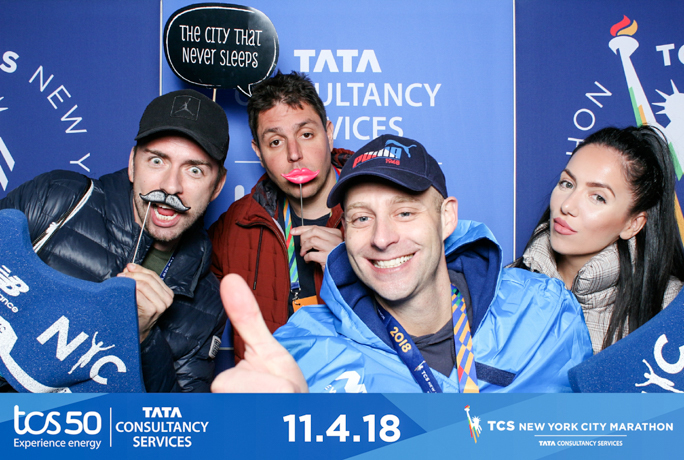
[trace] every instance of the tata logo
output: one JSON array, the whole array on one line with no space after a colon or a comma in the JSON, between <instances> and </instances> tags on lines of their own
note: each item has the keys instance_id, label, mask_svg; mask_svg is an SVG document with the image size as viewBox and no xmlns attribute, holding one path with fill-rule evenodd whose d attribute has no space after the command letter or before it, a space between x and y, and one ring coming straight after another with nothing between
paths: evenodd
<instances>
[{"instance_id":1,"label":"tata logo","mask_svg":"<svg viewBox=\"0 0 684 460\"><path fill-rule=\"evenodd\" d=\"M145 418L182 418L181 412L178 407L142 407L144 414Z\"/></svg>"},{"instance_id":2,"label":"tata logo","mask_svg":"<svg viewBox=\"0 0 684 460\"><path fill-rule=\"evenodd\" d=\"M375 73L380 73L382 72L374 50L363 50L359 56L359 50L346 50L330 50L320 50L317 55L317 50L294 50L294 56L299 57L300 61L299 72L307 72L320 73L327 67L328 71L334 73L340 72L338 62L341 64L342 72L347 73L355 72L360 73L366 72L369 67ZM310 63L312 58L316 58L313 70L310 70Z\"/></svg>"}]
</instances>

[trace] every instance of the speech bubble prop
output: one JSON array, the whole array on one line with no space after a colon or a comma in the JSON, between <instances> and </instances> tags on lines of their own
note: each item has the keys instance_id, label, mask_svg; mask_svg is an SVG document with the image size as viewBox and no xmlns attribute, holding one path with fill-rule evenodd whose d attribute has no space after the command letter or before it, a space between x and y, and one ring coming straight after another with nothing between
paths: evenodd
<instances>
[{"instance_id":1,"label":"speech bubble prop","mask_svg":"<svg viewBox=\"0 0 684 460\"><path fill-rule=\"evenodd\" d=\"M129 279L111 278L102 283L84 281L63 274L46 265L34 252L29 238L28 223L23 213L13 209L0 210L0 227L4 231L0 242L0 373L14 389L20 392L144 392L140 359L135 282Z\"/></svg>"},{"instance_id":2,"label":"speech bubble prop","mask_svg":"<svg viewBox=\"0 0 684 460\"><path fill-rule=\"evenodd\" d=\"M175 74L184 81L199 86L219 88L236 88L246 95L251 97L251 86L264 80L272 74L277 64L279 53L279 44L276 30L269 18L260 11L246 6L214 3L191 5L174 12L167 22L164 31L164 45L167 62Z\"/></svg>"}]
</instances>

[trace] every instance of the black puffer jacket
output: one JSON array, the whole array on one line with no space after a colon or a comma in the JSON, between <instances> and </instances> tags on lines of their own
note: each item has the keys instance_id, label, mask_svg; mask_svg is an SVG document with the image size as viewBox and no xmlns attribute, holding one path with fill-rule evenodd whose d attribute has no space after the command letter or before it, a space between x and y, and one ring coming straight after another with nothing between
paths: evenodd
<instances>
[{"instance_id":1,"label":"black puffer jacket","mask_svg":"<svg viewBox=\"0 0 684 460\"><path fill-rule=\"evenodd\" d=\"M211 245L200 219L182 238L164 282L175 292L174 302L160 318L141 346L141 357L144 382L148 392L207 392L213 377L214 363L210 354L214 337L220 338L226 320L219 294L219 285L214 275L210 273ZM68 222L63 226L41 250L39 255L49 266L65 274L88 281L101 282L122 272L134 254L140 227L134 220L132 201L132 187L125 169L94 180L94 190L86 205ZM88 184L88 177L63 170L43 174L13 190L0 203L0 209L14 208L24 212L28 219L31 240L41 235L50 223L58 219L78 200ZM141 263L153 242L152 237L145 231L135 263Z\"/></svg>"}]
</instances>

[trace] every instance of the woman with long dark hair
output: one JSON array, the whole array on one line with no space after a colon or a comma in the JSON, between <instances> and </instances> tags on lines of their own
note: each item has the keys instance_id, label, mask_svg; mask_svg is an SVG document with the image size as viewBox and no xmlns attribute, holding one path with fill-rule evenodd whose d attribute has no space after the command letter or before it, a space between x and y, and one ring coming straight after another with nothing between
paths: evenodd
<instances>
[{"instance_id":1,"label":"woman with long dark hair","mask_svg":"<svg viewBox=\"0 0 684 460\"><path fill-rule=\"evenodd\" d=\"M623 128L605 128L591 135L577 146L552 193L549 206L540 221L526 247L523 256L515 261L513 265L561 279L575 295L582 306L595 353L609 346L644 324L672 301L682 287L684 279L684 253L675 215L675 174L670 151L660 132L648 126Z\"/></svg>"}]
</instances>

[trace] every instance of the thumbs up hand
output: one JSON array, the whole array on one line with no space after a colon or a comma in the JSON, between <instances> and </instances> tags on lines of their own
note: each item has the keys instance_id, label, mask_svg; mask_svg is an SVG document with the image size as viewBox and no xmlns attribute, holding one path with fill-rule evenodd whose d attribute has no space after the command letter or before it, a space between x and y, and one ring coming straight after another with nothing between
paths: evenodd
<instances>
[{"instance_id":1,"label":"thumbs up hand","mask_svg":"<svg viewBox=\"0 0 684 460\"><path fill-rule=\"evenodd\" d=\"M246 347L244 357L235 367L227 370L218 375L211 386L212 392L251 393L308 393L308 386L297 364L287 350L276 341L266 326L255 298L244 280L239 275L229 274L221 280L220 292L224 307L232 325L242 338Z\"/></svg>"}]
</instances>

